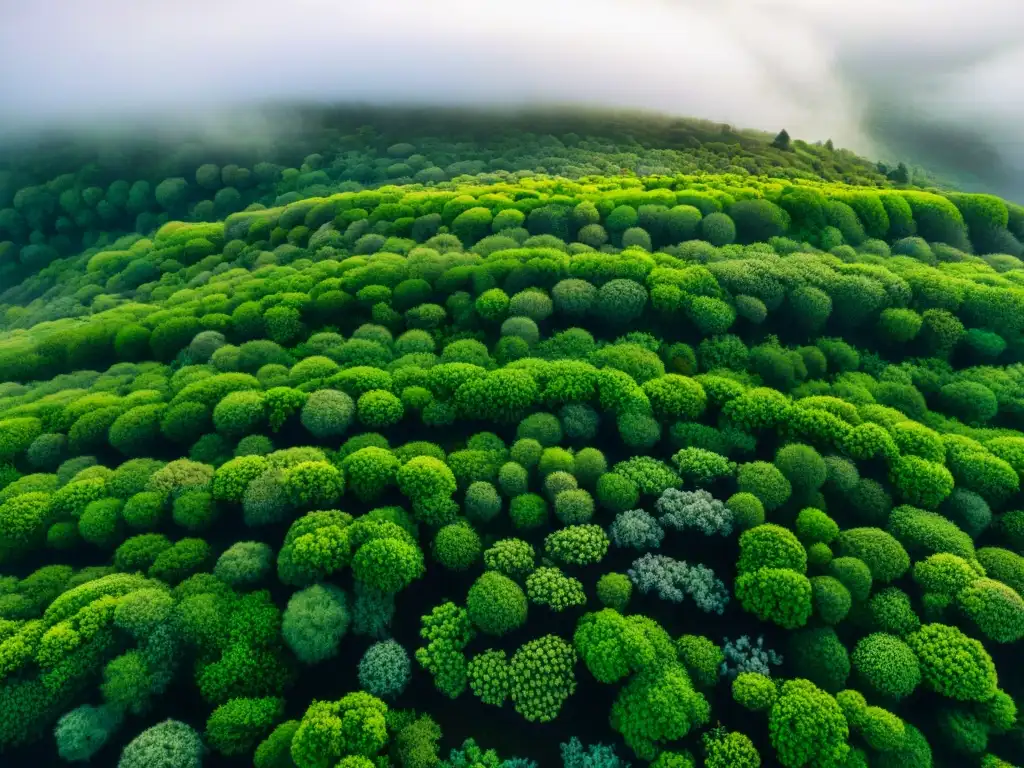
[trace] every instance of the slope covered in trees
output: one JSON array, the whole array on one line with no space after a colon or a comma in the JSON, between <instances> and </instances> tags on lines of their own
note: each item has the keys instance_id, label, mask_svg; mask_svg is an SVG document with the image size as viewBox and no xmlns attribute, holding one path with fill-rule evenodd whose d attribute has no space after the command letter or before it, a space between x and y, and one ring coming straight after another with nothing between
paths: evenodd
<instances>
[{"instance_id":1,"label":"slope covered in trees","mask_svg":"<svg viewBox=\"0 0 1024 768\"><path fill-rule=\"evenodd\" d=\"M102 164L31 180L24 166L11 171L0 344L0 752L14 764L78 762L133 768L254 765L258 768L596 767L827 768L1021 765L1024 750L1016 703L1024 694L1017 658L1024 633L1024 262L1024 210L997 198L900 185L848 152L730 131L732 150L708 148L716 126L650 120L631 142L588 134L444 136L397 144L389 124L349 131L289 168L199 163L188 177L101 183ZM115 209L107 229L98 223L102 202ZM674 131L682 149L655 146Z\"/></svg>"}]
</instances>

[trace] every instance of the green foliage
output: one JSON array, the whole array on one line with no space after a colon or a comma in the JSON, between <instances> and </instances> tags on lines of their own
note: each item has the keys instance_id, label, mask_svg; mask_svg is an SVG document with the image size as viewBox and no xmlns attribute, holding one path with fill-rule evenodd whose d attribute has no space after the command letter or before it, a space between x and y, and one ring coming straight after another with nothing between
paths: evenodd
<instances>
[{"instance_id":1,"label":"green foliage","mask_svg":"<svg viewBox=\"0 0 1024 768\"><path fill-rule=\"evenodd\" d=\"M345 593L337 587L327 584L316 584L293 594L284 612L281 627L283 639L299 660L306 664L316 664L336 656L341 641L349 628L350 616Z\"/></svg>"},{"instance_id":2,"label":"green foliage","mask_svg":"<svg viewBox=\"0 0 1024 768\"><path fill-rule=\"evenodd\" d=\"M804 626L812 613L812 583L801 573L785 568L760 568L740 575L735 582L736 595L745 610L764 620L769 620L786 629L792 629Z\"/></svg>"},{"instance_id":3,"label":"green foliage","mask_svg":"<svg viewBox=\"0 0 1024 768\"><path fill-rule=\"evenodd\" d=\"M339 700L331 702L315 701L306 710L294 735L291 746L291 756L298 768L316 768L333 765L343 756L358 756L369 758L380 752L386 744L388 738L386 724L387 705L379 699L365 692L348 693Z\"/></svg>"},{"instance_id":4,"label":"green foliage","mask_svg":"<svg viewBox=\"0 0 1024 768\"><path fill-rule=\"evenodd\" d=\"M983 701L994 695L997 684L997 674L991 658L980 642L965 635L957 628L938 623L924 624L921 629L907 636L906 641L920 663L922 680L927 687L939 694L962 701Z\"/></svg>"},{"instance_id":5,"label":"green foliage","mask_svg":"<svg viewBox=\"0 0 1024 768\"><path fill-rule=\"evenodd\" d=\"M470 741L439 762L440 728L425 714L387 710L365 693L312 705L304 718L275 727L287 685L306 691L307 666L358 659L360 684L372 694L398 696L411 674L408 655L388 635L407 631L400 609L452 586L467 607L445 602L424 616L417 662L448 699L470 689L486 704L513 703L530 721L554 719L572 689L576 652L597 682L617 685L610 722L645 764L695 766L677 742L716 718L703 740L707 765L758 765L760 759L729 708L713 712L699 692L730 676L740 706L767 713L778 764L812 768L927 768L937 760L909 717L959 762L1013 762L1014 680L999 692L995 667L1022 637L1024 516L1016 503L1024 470L1020 385L1024 211L990 196L944 192L920 169L878 167L841 149L685 121L630 116L628 142L609 121L573 116L516 118L398 119L393 110L343 111L319 128L313 119L283 145L224 150L241 164L198 164L190 152L135 154L120 171L106 150L80 168L60 144L12 158L0 194L0 564L0 749L31 742L55 727L59 754L80 759L107 753L123 712L160 721L168 690L207 701L207 745L237 763L257 749L256 768L504 765ZM726 615L730 581L747 621L770 621L786 632L786 684L762 676L783 660L746 637L718 648L701 627L625 615L634 590ZM147 764L198 764L195 733L140 749ZM607 746L566 739L566 764L625 764ZM600 573L610 543L638 550L629 573ZM919 708L915 687L954 701ZM477 633L503 636L498 648L470 645ZM715 539L690 551L692 526ZM871 702L845 686L852 669ZM739 535L736 570L721 561Z\"/></svg>"},{"instance_id":6,"label":"green foliage","mask_svg":"<svg viewBox=\"0 0 1024 768\"><path fill-rule=\"evenodd\" d=\"M847 742L849 730L845 717L836 700L809 681L797 679L785 682L769 714L769 727L771 742L776 751L780 763L788 768L795 768L803 765L842 766L850 750Z\"/></svg>"},{"instance_id":7,"label":"green foliage","mask_svg":"<svg viewBox=\"0 0 1024 768\"><path fill-rule=\"evenodd\" d=\"M571 525L547 535L545 542L545 551L549 557L564 564L580 566L589 565L599 562L607 552L610 542L602 527L595 525Z\"/></svg>"},{"instance_id":8,"label":"green foliage","mask_svg":"<svg viewBox=\"0 0 1024 768\"><path fill-rule=\"evenodd\" d=\"M852 662L857 675L871 690L893 699L900 699L913 693L922 680L922 673L914 653L907 644L895 636L879 632L864 637L857 644L852 654Z\"/></svg>"},{"instance_id":9,"label":"green foliage","mask_svg":"<svg viewBox=\"0 0 1024 768\"><path fill-rule=\"evenodd\" d=\"M408 684L411 674L411 664L408 654L400 644L393 640L386 640L371 645L359 662L358 673L360 685L364 691L381 698L389 698L399 696Z\"/></svg>"},{"instance_id":10,"label":"green foliage","mask_svg":"<svg viewBox=\"0 0 1024 768\"><path fill-rule=\"evenodd\" d=\"M677 663L668 663L643 670L632 678L621 690L612 707L610 722L612 727L621 733L627 745L642 759L652 760L657 754L660 742L681 739L693 728L706 724L710 716L710 707L704 696L695 690L684 667Z\"/></svg>"},{"instance_id":11,"label":"green foliage","mask_svg":"<svg viewBox=\"0 0 1024 768\"><path fill-rule=\"evenodd\" d=\"M466 607L470 618L479 629L488 634L501 636L523 625L527 618L527 598L521 587L510 578L496 571L488 571L479 577L470 588L466 600Z\"/></svg>"},{"instance_id":12,"label":"green foliage","mask_svg":"<svg viewBox=\"0 0 1024 768\"><path fill-rule=\"evenodd\" d=\"M867 565L873 580L884 583L888 583L902 576L910 568L910 558L903 546L891 535L877 528L863 527L850 529L841 532L836 541L840 556L859 559Z\"/></svg>"},{"instance_id":13,"label":"green foliage","mask_svg":"<svg viewBox=\"0 0 1024 768\"><path fill-rule=\"evenodd\" d=\"M733 680L731 689L734 700L746 709L753 711L762 711L770 709L778 696L778 688L770 678L763 674L752 672L742 672Z\"/></svg>"},{"instance_id":14,"label":"green foliage","mask_svg":"<svg viewBox=\"0 0 1024 768\"><path fill-rule=\"evenodd\" d=\"M143 731L124 747L118 763L119 768L201 768L205 748L199 734L189 726L182 722L174 720L165 720Z\"/></svg>"},{"instance_id":15,"label":"green foliage","mask_svg":"<svg viewBox=\"0 0 1024 768\"><path fill-rule=\"evenodd\" d=\"M206 740L212 749L225 756L238 756L251 754L259 742L270 733L276 723L283 716L284 700L266 696L265 698L236 698L216 708L208 718L206 726Z\"/></svg>"}]
</instances>

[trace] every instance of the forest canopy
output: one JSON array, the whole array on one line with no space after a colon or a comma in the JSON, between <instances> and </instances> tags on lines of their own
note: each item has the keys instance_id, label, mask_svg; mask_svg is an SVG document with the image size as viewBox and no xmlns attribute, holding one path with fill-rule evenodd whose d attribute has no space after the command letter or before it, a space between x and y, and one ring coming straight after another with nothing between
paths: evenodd
<instances>
[{"instance_id":1,"label":"forest canopy","mask_svg":"<svg viewBox=\"0 0 1024 768\"><path fill-rule=\"evenodd\" d=\"M134 145L114 153L81 143L9 160L0 173L0 749L12 764L82 762L131 768L254 765L258 768L623 768L629 765L697 768L1009 767L1024 762L1017 657L1024 634L1024 208L994 196L942 189L920 169L882 167L831 145L653 116L539 114L533 123L454 122L450 113L351 112L322 117L265 157L186 146L167 156Z\"/></svg>"}]
</instances>

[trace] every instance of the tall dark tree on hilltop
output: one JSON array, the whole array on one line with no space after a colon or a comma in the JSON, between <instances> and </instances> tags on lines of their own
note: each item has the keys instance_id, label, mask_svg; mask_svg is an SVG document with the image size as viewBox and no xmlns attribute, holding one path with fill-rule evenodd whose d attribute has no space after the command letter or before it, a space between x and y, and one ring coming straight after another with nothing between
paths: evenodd
<instances>
[{"instance_id":1,"label":"tall dark tree on hilltop","mask_svg":"<svg viewBox=\"0 0 1024 768\"><path fill-rule=\"evenodd\" d=\"M782 129L772 142L773 147L786 151L790 150L790 144L791 140L788 132L784 129Z\"/></svg>"},{"instance_id":2,"label":"tall dark tree on hilltop","mask_svg":"<svg viewBox=\"0 0 1024 768\"><path fill-rule=\"evenodd\" d=\"M905 163L900 162L895 169L890 170L887 175L890 180L899 184L909 184L911 180L911 174Z\"/></svg>"}]
</instances>

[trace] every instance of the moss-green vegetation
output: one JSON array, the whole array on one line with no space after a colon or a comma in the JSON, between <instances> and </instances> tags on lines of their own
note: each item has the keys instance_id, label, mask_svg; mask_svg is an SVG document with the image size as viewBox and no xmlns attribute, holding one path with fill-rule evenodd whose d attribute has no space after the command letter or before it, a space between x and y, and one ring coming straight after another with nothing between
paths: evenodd
<instances>
[{"instance_id":1,"label":"moss-green vegetation","mask_svg":"<svg viewBox=\"0 0 1024 768\"><path fill-rule=\"evenodd\" d=\"M626 142L621 124L601 131L581 118L577 129L464 139L459 130L431 139L395 122L333 134L296 161L193 164L171 157L163 177L125 179L91 166L42 179L26 166L0 178L0 753L18 765L62 759L129 766L246 764L316 768L551 765L559 757L567 768L634 764L809 767L1014 765L1024 758L1014 704L1024 693L1015 670L1024 630L1024 262L1024 209L988 196L957 194L898 183L848 152L687 123L639 122ZM454 736L479 717L482 735L516 727L518 759ZM604 732L605 742L582 745L575 717Z\"/></svg>"}]
</instances>

